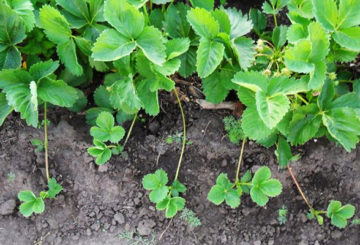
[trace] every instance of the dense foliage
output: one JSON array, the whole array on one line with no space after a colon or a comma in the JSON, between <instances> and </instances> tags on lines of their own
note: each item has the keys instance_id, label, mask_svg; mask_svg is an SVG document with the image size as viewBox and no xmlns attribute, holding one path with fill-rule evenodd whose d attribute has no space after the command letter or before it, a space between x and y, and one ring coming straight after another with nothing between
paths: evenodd
<instances>
[{"instance_id":1,"label":"dense foliage","mask_svg":"<svg viewBox=\"0 0 360 245\"><path fill-rule=\"evenodd\" d=\"M158 94L160 90L173 91L177 96L184 123L183 146L175 179L169 187L167 174L161 169L143 178L144 189L151 190L150 199L161 210L166 210L166 217L172 217L185 206L185 199L179 196L187 188L177 180L186 140L186 128L184 114L171 76L176 73L185 78L196 74L201 78L203 91L208 101L214 103L222 103L231 91L236 91L240 102L247 107L240 119L225 118L225 125L231 141L235 143L249 139L267 147L276 146L275 153L281 168L288 167L290 161L299 158L292 154L290 146L302 145L314 138L325 137L350 151L355 148L360 138L360 81L347 67L346 63L354 61L360 51L360 0L265 0L261 10L251 10L249 15L234 8L226 8L226 1L221 1L221 6L215 9L214 0L192 0L187 4L168 0L0 0L0 126L12 111L18 112L28 125L35 127L44 126L45 140L36 144L45 147L47 167L47 105L65 107L74 112L86 111L87 123L93 126L90 132L94 139L94 146L88 149L89 154L96 157L96 164L105 164L113 154L120 154L125 146L120 143L125 134L124 128L116 126L132 118L134 123L140 110L154 117L160 112ZM260 168L252 178L250 172L238 179L241 161L241 153L236 181L232 183L224 173L219 176L207 199L218 205L224 201L231 207L239 206L242 193L250 193L252 200L263 207L270 197L280 195L281 185L278 180L270 179L271 173L267 167ZM44 198L54 196L43 192L38 198L31 192L21 192L18 197L23 203L20 211L26 216L44 211ZM337 201L331 201L326 213L334 225L343 228L354 213L353 206L343 206ZM289 26L278 25L277 16L284 8L288 9ZM322 211L318 211L309 206L311 215L322 223ZM269 28L265 14L273 15L275 28ZM40 106L44 106L43 124L39 119ZM54 179L48 177L50 193ZM104 80L93 79L103 74Z\"/></svg>"}]
</instances>

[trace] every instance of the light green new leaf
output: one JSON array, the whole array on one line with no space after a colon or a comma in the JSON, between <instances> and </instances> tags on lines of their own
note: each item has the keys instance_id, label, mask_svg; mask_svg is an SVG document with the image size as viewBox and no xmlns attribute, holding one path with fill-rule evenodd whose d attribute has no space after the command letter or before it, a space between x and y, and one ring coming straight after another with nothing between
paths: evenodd
<instances>
[{"instance_id":1,"label":"light green new leaf","mask_svg":"<svg viewBox=\"0 0 360 245\"><path fill-rule=\"evenodd\" d=\"M286 95L282 94L278 94L270 96L267 96L265 92L261 91L257 91L255 97L256 95L256 106L260 117L269 129L273 129L282 119L288 111L290 107L290 102Z\"/></svg>"},{"instance_id":2,"label":"light green new leaf","mask_svg":"<svg viewBox=\"0 0 360 245\"><path fill-rule=\"evenodd\" d=\"M51 178L48 183L48 197L51 198L55 198L63 189L61 185L59 184L58 183L55 178Z\"/></svg>"},{"instance_id":3,"label":"light green new leaf","mask_svg":"<svg viewBox=\"0 0 360 245\"><path fill-rule=\"evenodd\" d=\"M93 143L96 146L88 148L88 152L91 156L96 157L96 159L95 163L98 165L102 165L109 161L111 157L112 153L110 149L102 142L98 140L94 139Z\"/></svg>"},{"instance_id":4,"label":"light green new leaf","mask_svg":"<svg viewBox=\"0 0 360 245\"><path fill-rule=\"evenodd\" d=\"M157 28L150 26L144 28L144 30L136 40L136 44L140 47L147 58L155 64L160 65L162 65L165 61L166 55L165 51L165 47L163 43L163 39L162 34Z\"/></svg>"},{"instance_id":5,"label":"light green new leaf","mask_svg":"<svg viewBox=\"0 0 360 245\"><path fill-rule=\"evenodd\" d=\"M43 199L40 197L36 197L34 193L30 191L20 191L18 195L18 199L22 202L19 209L21 214L25 217L29 217L34 213L40 214L38 213L43 213L45 209L45 205Z\"/></svg>"},{"instance_id":6,"label":"light green new leaf","mask_svg":"<svg viewBox=\"0 0 360 245\"><path fill-rule=\"evenodd\" d=\"M23 22L26 27L26 31L28 32L32 30L34 28L35 24L35 20L34 9L31 1L29 0L6 0L7 3L12 10L22 18Z\"/></svg>"},{"instance_id":7,"label":"light green new leaf","mask_svg":"<svg viewBox=\"0 0 360 245\"><path fill-rule=\"evenodd\" d=\"M155 203L159 203L165 199L169 191L169 189L166 185L168 181L168 179L167 175L165 171L161 169L159 169L153 174L149 174L145 176L144 177L142 182L143 186L146 190L151 190L151 192L149 196L151 201Z\"/></svg>"},{"instance_id":8,"label":"light green new leaf","mask_svg":"<svg viewBox=\"0 0 360 245\"><path fill-rule=\"evenodd\" d=\"M237 190L233 189L233 185L229 180L227 176L227 175L222 173L218 176L216 181L216 185L213 186L207 196L208 200L212 202L216 205L218 205L225 201L227 205L228 205L232 208L237 208L240 204L240 196Z\"/></svg>"},{"instance_id":9,"label":"light green new leaf","mask_svg":"<svg viewBox=\"0 0 360 245\"><path fill-rule=\"evenodd\" d=\"M112 61L120 59L130 54L136 47L136 43L128 38L124 37L118 32L112 29L108 29L101 33L101 34L94 45L92 49L92 56L94 60L101 61Z\"/></svg>"},{"instance_id":10,"label":"light green new leaf","mask_svg":"<svg viewBox=\"0 0 360 245\"><path fill-rule=\"evenodd\" d=\"M196 33L198 35L204 38L211 40L215 38L219 32L219 25L215 19L211 14L211 13L204 9L198 8L199 7L192 9L188 12L187 17L187 19L190 24Z\"/></svg>"},{"instance_id":11,"label":"light green new leaf","mask_svg":"<svg viewBox=\"0 0 360 245\"><path fill-rule=\"evenodd\" d=\"M124 36L130 39L134 39L138 38L143 31L145 26L145 20L143 14L134 6L130 4L125 0L106 0L104 6L104 16L107 22L111 24L114 28Z\"/></svg>"},{"instance_id":12,"label":"light green new leaf","mask_svg":"<svg viewBox=\"0 0 360 245\"><path fill-rule=\"evenodd\" d=\"M291 151L291 149L288 143L284 137L280 136L279 135L277 146L277 150L276 148L275 154L277 158L278 162L280 168L285 168L293 157Z\"/></svg>"},{"instance_id":13,"label":"light green new leaf","mask_svg":"<svg viewBox=\"0 0 360 245\"><path fill-rule=\"evenodd\" d=\"M334 31L336 27L338 20L338 14L337 5L335 0L330 0L326 1L320 0L313 0L313 12L317 21L326 29L329 31Z\"/></svg>"},{"instance_id":14,"label":"light green new leaf","mask_svg":"<svg viewBox=\"0 0 360 245\"><path fill-rule=\"evenodd\" d=\"M339 4L339 14L337 24L338 28L342 29L351 27L360 25L360 11L359 13L358 8L360 5L360 1L358 0L341 0Z\"/></svg>"},{"instance_id":15,"label":"light green new leaf","mask_svg":"<svg viewBox=\"0 0 360 245\"><path fill-rule=\"evenodd\" d=\"M69 40L72 35L69 23L67 21L63 15L56 9L52 7L49 5L44 5L40 10L40 16L41 24L44 29L48 39L57 44L61 44L66 42Z\"/></svg>"},{"instance_id":16,"label":"light green new leaf","mask_svg":"<svg viewBox=\"0 0 360 245\"><path fill-rule=\"evenodd\" d=\"M226 12L221 9L217 9L211 12L211 13L214 18L215 18L218 23L220 28L219 31L223 33L230 35L231 31L231 24L227 14L226 13Z\"/></svg>"},{"instance_id":17,"label":"light green new leaf","mask_svg":"<svg viewBox=\"0 0 360 245\"><path fill-rule=\"evenodd\" d=\"M274 95L278 93L281 93L287 95L291 95L303 92L307 92L309 90L308 87L308 80L305 76L300 79L290 78L282 76L280 77L272 77L269 82L267 89L267 93L270 95Z\"/></svg>"},{"instance_id":18,"label":"light green new leaf","mask_svg":"<svg viewBox=\"0 0 360 245\"><path fill-rule=\"evenodd\" d=\"M39 81L41 79L45 77L47 77L55 72L59 66L59 62L57 61L48 60L48 61L43 62L39 62L35 64L30 67L29 72L35 81Z\"/></svg>"},{"instance_id":19,"label":"light green new leaf","mask_svg":"<svg viewBox=\"0 0 360 245\"><path fill-rule=\"evenodd\" d=\"M117 81L116 81L110 89L110 101L116 109L123 110L128 114L132 114L138 111L143 105L141 101L137 95L137 92L131 78L125 78L125 79Z\"/></svg>"},{"instance_id":20,"label":"light green new leaf","mask_svg":"<svg viewBox=\"0 0 360 245\"><path fill-rule=\"evenodd\" d=\"M310 19L314 17L313 12L313 7L312 0L290 0L290 3L289 1L288 5L289 12L295 12L301 16L305 18L309 18Z\"/></svg>"},{"instance_id":21,"label":"light green new leaf","mask_svg":"<svg viewBox=\"0 0 360 245\"><path fill-rule=\"evenodd\" d=\"M242 127L244 132L247 137L253 140L261 140L266 138L270 135L271 135L274 130L268 128L260 117L255 107L248 107L244 112L242 118Z\"/></svg>"},{"instance_id":22,"label":"light green new leaf","mask_svg":"<svg viewBox=\"0 0 360 245\"><path fill-rule=\"evenodd\" d=\"M247 70L252 64L255 59L255 55L256 53L254 47L254 42L252 39L244 37L238 37L240 38L233 39L232 42L232 46L235 54L238 60L240 66L243 70Z\"/></svg>"},{"instance_id":23,"label":"light green new leaf","mask_svg":"<svg viewBox=\"0 0 360 245\"><path fill-rule=\"evenodd\" d=\"M224 53L225 48L223 44L215 41L210 41L206 39L201 39L200 44L198 48L197 55L197 65L196 63L198 75L202 78L206 78L207 77L214 72L223 59Z\"/></svg>"},{"instance_id":24,"label":"light green new leaf","mask_svg":"<svg viewBox=\"0 0 360 245\"><path fill-rule=\"evenodd\" d=\"M332 200L331 200L328 206L327 213L327 217L331 218L331 223L335 226L339 228L345 228L347 224L347 220L353 217L355 213L355 208L353 205L347 204L343 206L342 205L340 201Z\"/></svg>"},{"instance_id":25,"label":"light green new leaf","mask_svg":"<svg viewBox=\"0 0 360 245\"><path fill-rule=\"evenodd\" d=\"M263 194L259 188L251 188L250 190L250 194L251 198L254 202L260 206L265 206L269 200L269 198L264 194Z\"/></svg>"},{"instance_id":26,"label":"light green new leaf","mask_svg":"<svg viewBox=\"0 0 360 245\"><path fill-rule=\"evenodd\" d=\"M13 108L12 107L8 105L8 102L6 98L6 94L4 93L0 93L0 127L4 122L4 121L8 115L12 112Z\"/></svg>"},{"instance_id":27,"label":"light green new leaf","mask_svg":"<svg viewBox=\"0 0 360 245\"><path fill-rule=\"evenodd\" d=\"M323 123L327 128L332 137L333 137L349 152L357 146L355 145L359 142L360 128L360 118L356 114L355 110L351 108L345 107L343 108L335 108L328 111L323 115Z\"/></svg>"},{"instance_id":28,"label":"light green new leaf","mask_svg":"<svg viewBox=\"0 0 360 245\"><path fill-rule=\"evenodd\" d=\"M65 107L70 107L74 105L78 98L78 94L76 89L68 85L63 81L59 80L53 80L49 78L42 78L38 84L38 88L37 90L39 98L54 105Z\"/></svg>"},{"instance_id":29,"label":"light green new leaf","mask_svg":"<svg viewBox=\"0 0 360 245\"><path fill-rule=\"evenodd\" d=\"M96 124L97 126L92 127L90 130L90 134L97 140L104 142L109 141L113 143L117 143L123 138L125 134L125 130L120 126L114 126L114 122L115 124L114 118L112 114L108 112L101 112L98 116L96 120Z\"/></svg>"},{"instance_id":30,"label":"light green new leaf","mask_svg":"<svg viewBox=\"0 0 360 245\"><path fill-rule=\"evenodd\" d=\"M183 209L184 209L185 205L185 199L180 197L174 197L169 200L166 208L166 212L165 214L166 218L170 218L174 217L177 213L179 211Z\"/></svg>"},{"instance_id":31,"label":"light green new leaf","mask_svg":"<svg viewBox=\"0 0 360 245\"><path fill-rule=\"evenodd\" d=\"M285 52L285 63L287 67L291 70L295 72L305 73L309 73L313 71L315 69L315 65L312 63L308 61L311 51L311 42L308 40L300 40L300 41L296 43L294 47L292 47Z\"/></svg>"}]
</instances>

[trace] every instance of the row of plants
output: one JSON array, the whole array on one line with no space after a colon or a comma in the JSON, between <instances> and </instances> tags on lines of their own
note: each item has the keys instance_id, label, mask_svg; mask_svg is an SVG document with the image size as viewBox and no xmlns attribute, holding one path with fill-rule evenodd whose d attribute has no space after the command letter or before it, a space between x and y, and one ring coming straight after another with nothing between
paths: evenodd
<instances>
[{"instance_id":1,"label":"row of plants","mask_svg":"<svg viewBox=\"0 0 360 245\"><path fill-rule=\"evenodd\" d=\"M176 73L185 78L197 74L201 79L203 92L208 102L222 103L231 91L236 91L240 102L247 107L239 119L225 118L225 127L231 141L237 144L242 142L234 183L223 173L218 176L216 183L209 192L207 199L217 205L224 202L232 208L238 207L243 193L250 194L251 199L259 206L265 206L271 197L279 196L283 187L278 180L271 178L271 170L265 165L252 175L249 171L240 176L242 159L247 140L252 140L268 148L274 146L280 168L287 168L309 209L309 217L317 219L322 225L324 213L338 228L344 228L355 212L355 206L331 200L327 210L316 210L304 194L290 167L290 162L300 158L292 155L291 146L302 145L315 138L325 137L350 151L356 147L360 134L360 82L345 64L355 60L360 50L360 12L356 10L360 0L265 0L261 10L253 9L247 15L234 8L226 8L226 1L222 1L219 7L215 8L214 0L190 0L188 4L169 0L0 0L0 126L12 111L18 112L28 125L44 129L44 141L39 143L44 148L48 191L41 192L38 198L32 191L19 192L19 198L22 202L20 212L27 217L34 213L41 213L45 210L44 199L54 197L63 189L49 173L47 129L48 125L47 110L56 107L64 107L74 112L86 111L86 122L92 126L90 131L94 145L87 150L95 159L96 164L105 164L111 157L122 153L141 110L153 117L160 113L158 93L163 90L175 94L183 122L182 144L180 156L174 180L169 182L167 174L162 168L144 177L143 182L144 189L151 191L149 197L158 210L165 210L166 217L171 218L184 208L186 202L182 195L187 188L178 180L186 144L186 119L177 90L171 76ZM290 26L278 25L277 15L287 7ZM269 28L266 15L273 15L275 28ZM125 138L126 130L120 125L129 120L133 120ZM103 81L96 81L99 74L104 76Z\"/></svg>"}]
</instances>

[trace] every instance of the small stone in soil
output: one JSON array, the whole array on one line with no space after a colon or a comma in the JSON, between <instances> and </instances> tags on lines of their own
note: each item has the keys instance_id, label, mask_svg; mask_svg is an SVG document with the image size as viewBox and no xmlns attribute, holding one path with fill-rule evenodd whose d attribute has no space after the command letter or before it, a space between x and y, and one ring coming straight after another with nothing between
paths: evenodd
<instances>
[{"instance_id":1,"label":"small stone in soil","mask_svg":"<svg viewBox=\"0 0 360 245\"><path fill-rule=\"evenodd\" d=\"M154 221L152 220L141 220L138 225L137 230L139 234L139 235L144 236L150 235L152 231L152 228L156 225Z\"/></svg>"},{"instance_id":2,"label":"small stone in soil","mask_svg":"<svg viewBox=\"0 0 360 245\"><path fill-rule=\"evenodd\" d=\"M0 205L0 215L5 216L5 215L9 215L13 213L16 206L16 201L12 199L9 200L5 202Z\"/></svg>"},{"instance_id":3,"label":"small stone in soil","mask_svg":"<svg viewBox=\"0 0 360 245\"><path fill-rule=\"evenodd\" d=\"M125 222L125 218L123 214L121 213L117 213L116 215L115 213L114 220L119 224L124 224Z\"/></svg>"}]
</instances>

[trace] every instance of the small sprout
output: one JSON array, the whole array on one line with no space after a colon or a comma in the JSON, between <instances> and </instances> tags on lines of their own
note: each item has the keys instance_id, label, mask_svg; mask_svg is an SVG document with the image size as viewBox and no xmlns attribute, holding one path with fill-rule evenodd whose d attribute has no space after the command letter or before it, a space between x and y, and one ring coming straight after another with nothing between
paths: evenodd
<instances>
[{"instance_id":1,"label":"small sprout","mask_svg":"<svg viewBox=\"0 0 360 245\"><path fill-rule=\"evenodd\" d=\"M331 224L339 228L345 228L347 225L347 220L353 217L355 213L355 208L353 205L347 204L343 206L342 205L340 201L332 200L331 200L327 210L327 217L332 219L331 220Z\"/></svg>"},{"instance_id":2,"label":"small sprout","mask_svg":"<svg viewBox=\"0 0 360 245\"><path fill-rule=\"evenodd\" d=\"M165 215L167 218L171 218L175 216L177 212L182 210L185 205L185 199L178 195L186 191L186 187L177 180L174 181L171 186L167 186L168 181L168 177L165 171L160 169L153 174L149 174L144 177L142 182L145 189L151 191L149 195L150 201L156 204L157 210L165 210Z\"/></svg>"},{"instance_id":3,"label":"small sprout","mask_svg":"<svg viewBox=\"0 0 360 245\"><path fill-rule=\"evenodd\" d=\"M129 244L132 245L155 245L156 243L156 237L154 233L153 235L152 233L151 238L145 238L142 236L138 234L133 231L124 231L118 235L119 239L124 240Z\"/></svg>"},{"instance_id":4,"label":"small sprout","mask_svg":"<svg viewBox=\"0 0 360 245\"><path fill-rule=\"evenodd\" d=\"M187 208L184 208L180 216L180 217L183 221L187 222L188 225L192 228L198 227L201 226L201 222L199 218L197 217L193 211Z\"/></svg>"},{"instance_id":5,"label":"small sprout","mask_svg":"<svg viewBox=\"0 0 360 245\"><path fill-rule=\"evenodd\" d=\"M358 218L356 218L352 220L351 225L360 225L360 219Z\"/></svg>"},{"instance_id":6,"label":"small sprout","mask_svg":"<svg viewBox=\"0 0 360 245\"><path fill-rule=\"evenodd\" d=\"M44 144L42 140L38 139L32 139L31 142L32 145L35 146L36 146L35 152L39 152L43 151L44 147Z\"/></svg>"},{"instance_id":7,"label":"small sprout","mask_svg":"<svg viewBox=\"0 0 360 245\"><path fill-rule=\"evenodd\" d=\"M286 223L287 221L287 217L288 211L286 206L284 204L278 211L278 217L277 219L279 224L282 225Z\"/></svg>"},{"instance_id":8,"label":"small sprout","mask_svg":"<svg viewBox=\"0 0 360 245\"><path fill-rule=\"evenodd\" d=\"M14 181L16 177L15 173L11 172L9 172L7 176L7 181L9 182L13 182Z\"/></svg>"},{"instance_id":9,"label":"small sprout","mask_svg":"<svg viewBox=\"0 0 360 245\"><path fill-rule=\"evenodd\" d=\"M168 136L165 140L167 144L172 144L174 141L172 136Z\"/></svg>"}]
</instances>

